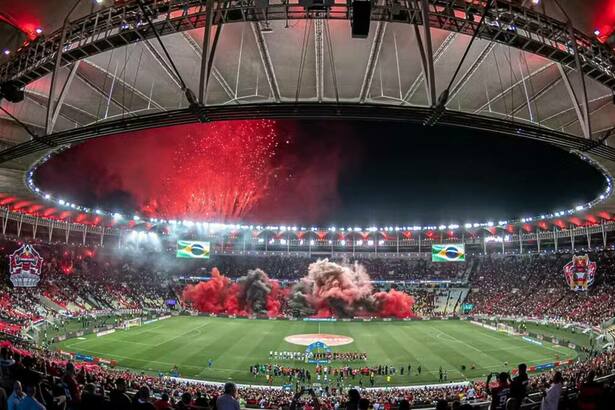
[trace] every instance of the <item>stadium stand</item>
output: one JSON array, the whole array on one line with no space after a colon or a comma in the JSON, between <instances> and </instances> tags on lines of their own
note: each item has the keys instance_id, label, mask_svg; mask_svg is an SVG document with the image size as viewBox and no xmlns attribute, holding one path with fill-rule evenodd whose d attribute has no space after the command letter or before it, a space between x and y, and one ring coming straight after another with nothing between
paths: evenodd
<instances>
[{"instance_id":1,"label":"stadium stand","mask_svg":"<svg viewBox=\"0 0 615 410\"><path fill-rule=\"evenodd\" d=\"M34 379L39 387L34 397L48 408L84 409L89 408L112 409L118 408L113 400L119 393L117 386L126 381L130 404L144 398L144 387L148 388L147 400L152 401L165 393L169 396L169 405L179 409L181 396L190 393L189 409L215 408L215 400L221 393L221 385L204 382L187 382L165 377L150 376L126 370L116 370L91 364L77 364L73 396L66 398L71 378L68 362L60 353L38 347L29 340L27 331L33 324L50 318L67 317L87 317L93 312L102 312L164 310L164 298L171 292L177 296L183 284L169 281L169 273L147 262L133 263L131 258L91 249L39 244L37 248L45 258L44 274L38 288L14 289L8 281L8 274L3 272L5 280L0 288L0 331L5 337L0 362L3 389L10 395L16 380L27 386ZM424 317L459 314L461 303L474 304L473 314L562 319L566 321L597 325L615 316L614 289L615 252L611 251L591 252L590 259L598 261L599 273L596 284L584 296L570 291L562 279L562 266L571 259L569 254L549 254L526 256L487 255L465 265L436 265L421 260L399 259L371 259L362 261L375 280L406 281L425 279L457 279L470 281L466 287L441 287L433 284L399 283L393 286L414 296L414 311ZM489 396L484 382L476 381L465 385L447 385L417 388L392 388L360 391L374 409L392 409L400 407L401 400L408 400L413 407L430 406L442 398L448 402L484 402ZM600 403L609 403L613 396L613 376L615 369L615 352L595 353L562 369L567 400L576 405L585 380L592 371L606 383L600 390ZM268 268L273 278L297 279L314 259L271 256L263 257L225 257L215 257L209 262L236 277L252 267ZM292 391L269 387L241 387L238 394L242 406L272 409L285 408L292 403ZM346 393L333 388L322 391L320 408L335 409L346 406ZM549 384L555 370L531 376L528 392L541 393ZM2 243L3 258L18 244L8 240ZM310 410L313 405L301 399L297 405ZM60 335L65 328L61 319L55 330ZM3 260L0 265L5 269L9 262ZM127 408L142 408L132 404Z\"/></svg>"}]
</instances>

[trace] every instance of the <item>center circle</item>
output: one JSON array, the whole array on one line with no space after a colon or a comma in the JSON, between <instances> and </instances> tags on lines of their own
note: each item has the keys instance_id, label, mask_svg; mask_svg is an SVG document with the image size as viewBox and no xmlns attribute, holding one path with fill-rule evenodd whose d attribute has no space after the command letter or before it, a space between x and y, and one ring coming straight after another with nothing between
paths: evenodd
<instances>
[{"instance_id":1,"label":"center circle","mask_svg":"<svg viewBox=\"0 0 615 410\"><path fill-rule=\"evenodd\" d=\"M319 341L329 346L337 346L346 345L351 343L355 340L352 338L347 336L331 334L324 334L304 334L290 335L285 337L284 340L289 343L297 345L307 346L311 344Z\"/></svg>"}]
</instances>

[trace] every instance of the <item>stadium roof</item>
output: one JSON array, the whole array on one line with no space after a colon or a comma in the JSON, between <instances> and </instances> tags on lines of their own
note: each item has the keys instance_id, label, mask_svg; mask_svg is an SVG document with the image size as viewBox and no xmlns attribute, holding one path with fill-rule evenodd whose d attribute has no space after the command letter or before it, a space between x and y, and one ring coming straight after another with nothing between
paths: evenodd
<instances>
[{"instance_id":1,"label":"stadium roof","mask_svg":"<svg viewBox=\"0 0 615 410\"><path fill-rule=\"evenodd\" d=\"M421 1L376 1L368 38L352 38L347 3L337 1L333 7L306 10L294 0L287 4L273 0L266 2L145 1L146 8L172 59L168 60L136 1L116 1L114 6L86 1L76 2L66 30L61 28L73 2L58 8L55 2L35 0L24 3L2 2L0 18L36 37L35 29L41 27L44 33L23 49L1 57L0 76L2 81L15 80L25 86L25 100L15 105L2 100L1 106L43 138L33 138L4 113L0 113L0 192L4 193L0 203L13 209L74 221L84 212L46 200L28 187L28 170L43 157L67 145L110 133L204 119L316 117L380 118L423 122L434 115L430 107L448 84L477 26L482 27L451 87L445 113L438 118L439 122L488 129L549 142L564 149L579 151L607 175L615 174L615 150L609 147L615 125L615 54L595 39L594 30L599 28L601 42L606 41L615 20L615 2L600 0L583 1L551 1L495 1L480 26L484 2L429 0L430 32L424 30ZM200 86L205 24L210 17L213 22L207 47L213 51L206 90ZM603 198L598 198L589 218L610 219L615 210L609 184ZM52 109L47 109L58 45L62 44L62 63L56 73ZM190 110L182 82L198 98L203 94L204 107ZM587 203L573 210L575 215L585 215ZM433 54L433 76L430 64L420 56ZM214 4L215 13L208 14L206 4ZM564 24L570 17L574 30ZM580 77L577 62L586 74ZM431 51L425 39L431 35ZM81 218L87 222L101 218Z\"/></svg>"}]
</instances>

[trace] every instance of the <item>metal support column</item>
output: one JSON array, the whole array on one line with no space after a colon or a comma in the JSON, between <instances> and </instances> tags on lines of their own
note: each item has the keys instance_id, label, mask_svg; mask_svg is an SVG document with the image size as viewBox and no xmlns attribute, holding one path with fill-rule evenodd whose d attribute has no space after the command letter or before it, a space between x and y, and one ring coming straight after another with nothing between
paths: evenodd
<instances>
[{"instance_id":1,"label":"metal support column","mask_svg":"<svg viewBox=\"0 0 615 410\"><path fill-rule=\"evenodd\" d=\"M420 231L418 231L418 252L420 255L421 251L421 238Z\"/></svg>"},{"instance_id":2,"label":"metal support column","mask_svg":"<svg viewBox=\"0 0 615 410\"><path fill-rule=\"evenodd\" d=\"M429 14L429 0L421 0L421 7L423 26L423 37L424 41L427 72L427 76L426 78L428 91L428 100L430 107L436 104L436 97L435 80L433 60L433 50L431 38Z\"/></svg>"},{"instance_id":3,"label":"metal support column","mask_svg":"<svg viewBox=\"0 0 615 410\"><path fill-rule=\"evenodd\" d=\"M34 225L33 226L33 239L36 239L37 232L39 220L39 218L40 217L36 216Z\"/></svg>"},{"instance_id":4,"label":"metal support column","mask_svg":"<svg viewBox=\"0 0 615 410\"><path fill-rule=\"evenodd\" d=\"M8 222L9 214L9 210L7 209L5 209L5 213L2 228L2 232L4 236L6 233L7 226Z\"/></svg>"},{"instance_id":5,"label":"metal support column","mask_svg":"<svg viewBox=\"0 0 615 410\"><path fill-rule=\"evenodd\" d=\"M17 230L17 235L18 239L20 237L23 221L23 213L21 213L20 216L18 223Z\"/></svg>"},{"instance_id":6,"label":"metal support column","mask_svg":"<svg viewBox=\"0 0 615 410\"><path fill-rule=\"evenodd\" d=\"M204 105L205 101L205 91L208 85L208 74L210 71L209 63L210 59L210 47L209 47L211 31L213 23L214 12L213 11L213 0L206 0L206 21L204 30L204 34L202 46L201 66L199 80L199 87L198 100L199 104Z\"/></svg>"},{"instance_id":7,"label":"metal support column","mask_svg":"<svg viewBox=\"0 0 615 410\"><path fill-rule=\"evenodd\" d=\"M76 0L76 1L65 17L63 24L61 37L55 57L55 62L51 77L50 84L45 126L46 134L50 133L52 129L52 119L54 111L54 106L55 84L59 70L62 64L62 57L64 50L64 46L70 25L70 17L73 12L81 1L82 0Z\"/></svg>"},{"instance_id":8,"label":"metal support column","mask_svg":"<svg viewBox=\"0 0 615 410\"><path fill-rule=\"evenodd\" d=\"M557 64L558 68L571 100L574 108L584 136L587 140L591 138L591 132L588 121L588 118L585 117L585 113L586 109L582 109L581 105L579 102L576 94L568 76L568 75L561 64ZM588 104L583 104L585 108ZM583 76L582 72L581 74L582 78Z\"/></svg>"},{"instance_id":9,"label":"metal support column","mask_svg":"<svg viewBox=\"0 0 615 410\"><path fill-rule=\"evenodd\" d=\"M553 231L554 245L556 253L558 250L558 238L556 233L556 229L554 226Z\"/></svg>"},{"instance_id":10,"label":"metal support column","mask_svg":"<svg viewBox=\"0 0 615 410\"><path fill-rule=\"evenodd\" d=\"M604 226L604 222L602 222L601 225L601 230L603 241L603 248L607 249L607 236L606 231Z\"/></svg>"},{"instance_id":11,"label":"metal support column","mask_svg":"<svg viewBox=\"0 0 615 410\"><path fill-rule=\"evenodd\" d=\"M54 129L62 107L65 98L72 83L78 68L81 60L79 60L72 64L69 74L61 90L57 101L53 107L50 121L46 125L46 134L52 133ZM49 100L49 105L51 105L53 101Z\"/></svg>"}]
</instances>

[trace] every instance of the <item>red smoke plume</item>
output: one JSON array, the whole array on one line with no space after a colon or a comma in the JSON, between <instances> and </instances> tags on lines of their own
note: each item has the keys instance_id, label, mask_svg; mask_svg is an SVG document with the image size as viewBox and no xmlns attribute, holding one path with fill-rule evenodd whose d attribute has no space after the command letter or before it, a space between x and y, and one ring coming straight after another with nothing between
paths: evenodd
<instances>
[{"instance_id":1,"label":"red smoke plume","mask_svg":"<svg viewBox=\"0 0 615 410\"><path fill-rule=\"evenodd\" d=\"M223 313L238 315L246 315L247 313L239 308L239 304L237 299L238 289L236 284L232 284L230 280L221 274L217 268L213 268L211 273L213 277L208 281L201 282L195 285L187 285L183 292L183 299L188 302L192 303L195 308L201 312L214 313L218 314Z\"/></svg>"},{"instance_id":2,"label":"red smoke plume","mask_svg":"<svg viewBox=\"0 0 615 410\"><path fill-rule=\"evenodd\" d=\"M220 314L221 313L240 316L247 316L258 312L253 312L246 297L249 292L245 288L245 284L232 282L226 277L221 274L217 268L212 268L212 278L208 281L204 281L194 285L187 285L183 292L183 300L192 304L194 308L200 312ZM284 302L288 295L288 291L281 288L278 282L265 277L265 281L270 290L265 299L266 303L267 316L272 317L276 317L281 315Z\"/></svg>"},{"instance_id":3,"label":"red smoke plume","mask_svg":"<svg viewBox=\"0 0 615 410\"><path fill-rule=\"evenodd\" d=\"M378 316L383 317L408 318L414 316L413 312L414 298L406 293L392 289L387 292L377 292L374 296L378 302Z\"/></svg>"},{"instance_id":4,"label":"red smoke plume","mask_svg":"<svg viewBox=\"0 0 615 410\"><path fill-rule=\"evenodd\" d=\"M183 299L192 304L195 309L203 313L227 314L245 316L257 313L273 317L283 316L287 304L298 316L337 317L371 316L405 318L414 316L413 311L414 299L409 295L396 290L384 291L374 293L369 277L362 265L356 263L352 265L341 265L324 259L309 265L308 275L292 288L282 289L278 281L269 279L265 273L260 270L253 270L234 283L220 273L216 267L212 271L212 280L186 286L183 293Z\"/></svg>"}]
</instances>

